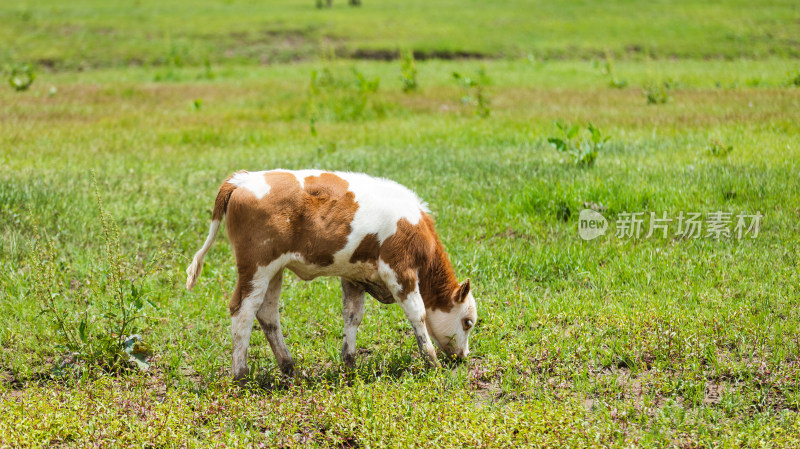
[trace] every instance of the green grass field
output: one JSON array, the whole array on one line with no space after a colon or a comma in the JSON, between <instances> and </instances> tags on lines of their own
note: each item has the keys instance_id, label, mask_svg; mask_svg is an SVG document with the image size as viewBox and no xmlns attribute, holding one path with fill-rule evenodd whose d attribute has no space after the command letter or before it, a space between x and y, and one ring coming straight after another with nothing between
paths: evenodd
<instances>
[{"instance_id":1,"label":"green grass field","mask_svg":"<svg viewBox=\"0 0 800 449\"><path fill-rule=\"evenodd\" d=\"M339 0L332 9L315 9L313 1L136 2L20 2L0 5L0 63L5 66L0 106L0 447L198 447L202 446L483 447L798 447L800 443L800 18L796 2L607 2L474 2L370 1L356 9ZM358 171L391 178L415 190L429 204L460 280L471 278L480 314L467 363L426 369L401 308L368 300L355 372L341 367L341 291L336 278L303 282L291 274L284 278L282 325L299 374L282 379L263 333L254 330L250 349L251 381L245 389L231 383L228 304L237 274L224 230L211 250L195 292L186 292L184 270L205 239L217 186L231 171L279 167ZM764 215L757 237L687 238L646 234L649 214L712 213L739 213ZM608 140L591 167L581 167L547 142L560 134L554 122L596 126ZM109 349L118 343L119 297L133 318L125 333L138 332L151 351L148 369L109 370ZM613 225L606 235L587 242L579 238L579 211L594 205ZM419 89L404 93L400 60L381 60L414 50ZM616 236L613 227L631 212L648 213L639 239ZM27 63L37 75L29 89L16 92L5 79ZM452 73L478 81L480 87L465 87Z\"/></svg>"}]
</instances>

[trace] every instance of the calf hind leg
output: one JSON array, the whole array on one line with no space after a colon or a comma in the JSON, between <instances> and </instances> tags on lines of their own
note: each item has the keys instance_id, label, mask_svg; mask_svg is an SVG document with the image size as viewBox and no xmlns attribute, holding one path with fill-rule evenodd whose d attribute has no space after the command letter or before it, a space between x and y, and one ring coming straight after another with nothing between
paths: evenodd
<instances>
[{"instance_id":1,"label":"calf hind leg","mask_svg":"<svg viewBox=\"0 0 800 449\"><path fill-rule=\"evenodd\" d=\"M362 321L364 313L365 289L359 285L342 278L343 304L344 332L342 349L341 354L342 360L347 368L353 368L355 365L357 330Z\"/></svg>"},{"instance_id":2,"label":"calf hind leg","mask_svg":"<svg viewBox=\"0 0 800 449\"><path fill-rule=\"evenodd\" d=\"M256 317L263 330L282 373L287 376L292 376L294 372L294 362L286 346L282 332L280 323L279 300L282 285L283 269L273 276L269 283L264 300L257 312Z\"/></svg>"},{"instance_id":3,"label":"calf hind leg","mask_svg":"<svg viewBox=\"0 0 800 449\"><path fill-rule=\"evenodd\" d=\"M267 282L254 280L252 275L241 272L230 303L232 340L233 345L232 356L232 373L234 380L242 384L249 371L247 363L247 354L254 320L256 313L262 305L265 294L268 289Z\"/></svg>"}]
</instances>

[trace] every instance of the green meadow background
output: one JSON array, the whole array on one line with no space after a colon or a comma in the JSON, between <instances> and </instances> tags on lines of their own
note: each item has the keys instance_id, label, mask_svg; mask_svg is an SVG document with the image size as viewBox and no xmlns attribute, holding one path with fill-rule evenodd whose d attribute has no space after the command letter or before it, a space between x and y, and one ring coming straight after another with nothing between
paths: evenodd
<instances>
[{"instance_id":1,"label":"green meadow background","mask_svg":"<svg viewBox=\"0 0 800 449\"><path fill-rule=\"evenodd\" d=\"M797 447L800 441L800 4L792 1L714 2L615 0L604 2L364 0L360 8L335 0L331 8L317 8L314 1L48 1L0 3L0 334L0 447L411 447ZM468 362L427 370L400 308L368 300L355 371L341 366L341 294L338 280L284 278L281 313L284 332L299 372L293 379L281 378L265 337L255 325L249 356L252 378L244 389L231 384L228 302L237 274L224 230L216 240L194 292L186 292L184 270L205 239L217 186L230 172L282 167L358 171L393 179L415 190L429 205L460 280L470 277L480 312ZM620 238L612 224L631 211L648 214L710 213L763 214L757 237L682 238L674 222L668 237ZM573 142L589 146L589 123L607 139L590 167L555 149L547 139L563 137L555 122L581 127ZM578 237L578 216L583 208L599 209L613 228L590 242ZM113 349L135 332L145 371ZM124 333L114 325L123 314L132 318Z\"/></svg>"}]
</instances>

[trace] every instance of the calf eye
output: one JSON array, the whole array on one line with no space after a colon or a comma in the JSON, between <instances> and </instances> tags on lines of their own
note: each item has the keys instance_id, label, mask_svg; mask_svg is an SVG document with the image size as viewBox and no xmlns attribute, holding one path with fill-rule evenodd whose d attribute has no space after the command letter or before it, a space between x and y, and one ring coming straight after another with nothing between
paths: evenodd
<instances>
[{"instance_id":1,"label":"calf eye","mask_svg":"<svg viewBox=\"0 0 800 449\"><path fill-rule=\"evenodd\" d=\"M465 331L469 330L473 325L473 321L470 319L465 319L463 322L463 327Z\"/></svg>"}]
</instances>

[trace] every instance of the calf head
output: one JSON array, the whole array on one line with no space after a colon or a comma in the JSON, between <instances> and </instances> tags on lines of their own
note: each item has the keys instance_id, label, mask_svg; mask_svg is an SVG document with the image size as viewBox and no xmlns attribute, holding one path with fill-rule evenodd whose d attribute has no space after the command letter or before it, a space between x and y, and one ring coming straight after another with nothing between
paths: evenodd
<instances>
[{"instance_id":1,"label":"calf head","mask_svg":"<svg viewBox=\"0 0 800 449\"><path fill-rule=\"evenodd\" d=\"M477 321L477 310L475 300L471 292L469 278L452 293L449 311L445 308L435 308L426 310L426 325L429 334L441 349L449 355L463 359L469 354L469 336Z\"/></svg>"}]
</instances>

